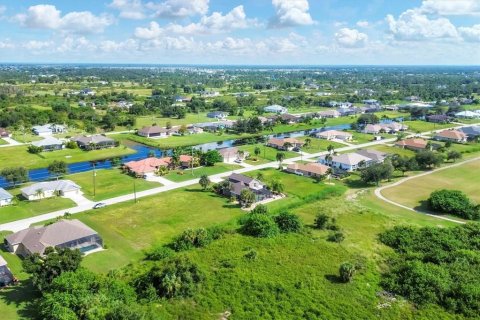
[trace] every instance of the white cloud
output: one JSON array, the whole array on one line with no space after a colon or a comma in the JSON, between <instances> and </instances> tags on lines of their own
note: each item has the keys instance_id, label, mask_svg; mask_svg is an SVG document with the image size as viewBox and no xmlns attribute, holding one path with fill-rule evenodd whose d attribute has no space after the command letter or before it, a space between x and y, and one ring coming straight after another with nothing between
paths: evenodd
<instances>
[{"instance_id":1,"label":"white cloud","mask_svg":"<svg viewBox=\"0 0 480 320\"><path fill-rule=\"evenodd\" d=\"M460 33L466 41L473 42L480 42L480 24L478 24L471 27L459 27L458 29Z\"/></svg>"},{"instance_id":2,"label":"white cloud","mask_svg":"<svg viewBox=\"0 0 480 320\"><path fill-rule=\"evenodd\" d=\"M23 47L30 50L39 50L49 48L53 46L55 44L51 41L43 41L31 40L23 44Z\"/></svg>"},{"instance_id":3,"label":"white cloud","mask_svg":"<svg viewBox=\"0 0 480 320\"><path fill-rule=\"evenodd\" d=\"M315 23L311 16L309 12L309 4L308 0L271 0L275 10L275 15L270 21L269 26L278 28L285 27L290 27L304 25L311 25Z\"/></svg>"},{"instance_id":4,"label":"white cloud","mask_svg":"<svg viewBox=\"0 0 480 320\"><path fill-rule=\"evenodd\" d=\"M5 7L7 6L0 5L0 16L1 16L5 13L7 8Z\"/></svg>"},{"instance_id":5,"label":"white cloud","mask_svg":"<svg viewBox=\"0 0 480 320\"><path fill-rule=\"evenodd\" d=\"M76 33L93 33L102 32L105 28L113 23L112 19L105 15L97 16L88 11L76 12L71 12L61 17L61 11L52 5L37 5L29 7L26 13L16 15L15 18L21 25L28 28L41 29L47 29L65 31L70 31Z\"/></svg>"},{"instance_id":6,"label":"white cloud","mask_svg":"<svg viewBox=\"0 0 480 320\"><path fill-rule=\"evenodd\" d=\"M349 48L357 48L364 47L369 37L364 33L360 32L355 29L346 28L342 28L335 33L335 40L338 45L342 47Z\"/></svg>"},{"instance_id":7,"label":"white cloud","mask_svg":"<svg viewBox=\"0 0 480 320\"><path fill-rule=\"evenodd\" d=\"M358 21L356 24L357 26L361 28L366 28L370 26L368 25L370 25L368 21L360 20L362 21Z\"/></svg>"},{"instance_id":8,"label":"white cloud","mask_svg":"<svg viewBox=\"0 0 480 320\"><path fill-rule=\"evenodd\" d=\"M145 18L144 7L141 0L113 0L108 6L121 12L120 13L119 16L122 18L136 20L143 19Z\"/></svg>"},{"instance_id":9,"label":"white cloud","mask_svg":"<svg viewBox=\"0 0 480 320\"><path fill-rule=\"evenodd\" d=\"M135 30L135 36L142 39L153 39L158 38L167 34L187 35L210 34L227 32L236 29L242 29L257 25L257 21L252 19L247 19L243 6L238 6L225 15L219 12L215 12L211 15L202 17L198 23L192 23L187 25L183 25L172 23L162 28L157 22L151 22L147 28L137 27Z\"/></svg>"},{"instance_id":10,"label":"white cloud","mask_svg":"<svg viewBox=\"0 0 480 320\"><path fill-rule=\"evenodd\" d=\"M461 16L476 15L480 15L480 0L424 0L421 5L420 10L425 13L431 14L435 14L447 16Z\"/></svg>"},{"instance_id":11,"label":"white cloud","mask_svg":"<svg viewBox=\"0 0 480 320\"><path fill-rule=\"evenodd\" d=\"M11 41L7 39L8 40L2 41L0 41L0 49L11 49L15 48L15 46Z\"/></svg>"},{"instance_id":12,"label":"white cloud","mask_svg":"<svg viewBox=\"0 0 480 320\"><path fill-rule=\"evenodd\" d=\"M128 51L133 51L137 50L138 46L138 44L135 40L131 39L127 39L127 40L119 42L114 41L110 40L106 40L101 42L98 47L101 51L109 53L113 52Z\"/></svg>"},{"instance_id":13,"label":"white cloud","mask_svg":"<svg viewBox=\"0 0 480 320\"><path fill-rule=\"evenodd\" d=\"M208 12L209 4L209 0L167 0L160 3L149 2L146 6L150 9L155 11L155 16L163 18L182 18L192 16L200 15L204 15Z\"/></svg>"},{"instance_id":14,"label":"white cloud","mask_svg":"<svg viewBox=\"0 0 480 320\"><path fill-rule=\"evenodd\" d=\"M62 43L57 47L57 51L61 53L72 52L76 52L80 51L82 52L94 50L97 47L84 37L78 37L68 36L64 38Z\"/></svg>"},{"instance_id":15,"label":"white cloud","mask_svg":"<svg viewBox=\"0 0 480 320\"><path fill-rule=\"evenodd\" d=\"M416 9L411 9L404 12L396 20L392 15L388 15L386 19L389 26L389 30L396 40L418 40L435 39L458 38L458 33L456 28L448 19L444 18L431 19L427 16Z\"/></svg>"}]
</instances>

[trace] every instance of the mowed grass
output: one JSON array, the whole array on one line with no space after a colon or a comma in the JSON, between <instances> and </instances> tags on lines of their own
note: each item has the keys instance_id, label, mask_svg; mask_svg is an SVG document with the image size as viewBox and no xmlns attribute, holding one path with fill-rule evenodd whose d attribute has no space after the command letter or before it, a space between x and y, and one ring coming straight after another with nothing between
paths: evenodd
<instances>
[{"instance_id":1,"label":"mowed grass","mask_svg":"<svg viewBox=\"0 0 480 320\"><path fill-rule=\"evenodd\" d=\"M249 164L256 165L276 161L276 156L279 152L283 152L286 159L301 156L297 153L292 151L283 151L275 149L276 148L269 147L263 144L253 144L255 145L250 145L238 146L239 150L242 150L250 154L249 160L244 161ZM260 148L261 152L257 157L254 152L256 148Z\"/></svg>"},{"instance_id":2,"label":"mowed grass","mask_svg":"<svg viewBox=\"0 0 480 320\"><path fill-rule=\"evenodd\" d=\"M137 179L129 175L122 173L120 169L102 169L100 170L96 170L95 183L95 197L93 188L93 172L87 172L70 175L65 177L75 182L81 187L85 197L91 200L98 201L123 195L135 192L134 191L134 181L135 183L135 189L137 192L162 186L160 183L147 181L143 179Z\"/></svg>"},{"instance_id":3,"label":"mowed grass","mask_svg":"<svg viewBox=\"0 0 480 320\"><path fill-rule=\"evenodd\" d=\"M56 197L33 201L26 201L21 195L20 188L6 190L15 197L14 204L8 206L0 207L0 223L4 223L22 219L54 211L71 208L77 206L74 202L68 198Z\"/></svg>"},{"instance_id":4,"label":"mowed grass","mask_svg":"<svg viewBox=\"0 0 480 320\"><path fill-rule=\"evenodd\" d=\"M0 140L0 145L6 145L7 143L5 140L1 139Z\"/></svg>"},{"instance_id":5,"label":"mowed grass","mask_svg":"<svg viewBox=\"0 0 480 320\"><path fill-rule=\"evenodd\" d=\"M353 134L353 139L352 144L362 144L374 141L374 136L380 136L385 139L389 139L395 137L395 135L383 133L377 135L369 134L353 131L348 131Z\"/></svg>"},{"instance_id":6,"label":"mowed grass","mask_svg":"<svg viewBox=\"0 0 480 320\"><path fill-rule=\"evenodd\" d=\"M450 168L417 178L412 179L394 187L383 190L382 193L386 198L412 208L421 207L425 209L423 201L427 200L433 191L441 189L449 189L460 190L466 193L472 199L480 204L480 184L477 182L480 181L480 160L472 162L468 163L456 167Z\"/></svg>"},{"instance_id":7,"label":"mowed grass","mask_svg":"<svg viewBox=\"0 0 480 320\"><path fill-rule=\"evenodd\" d=\"M173 170L163 177L175 182L180 182L200 178L203 174L208 176L230 171L237 169L242 168L241 166L232 164L222 163L218 163L214 165L216 166L202 167L195 168L192 170L188 169L182 170L181 169L177 170Z\"/></svg>"},{"instance_id":8,"label":"mowed grass","mask_svg":"<svg viewBox=\"0 0 480 320\"><path fill-rule=\"evenodd\" d=\"M415 156L415 152L411 150L399 148L400 147L391 146L383 144L382 144L370 146L369 147L365 149L371 149L376 150L387 153L393 155L393 154L397 154L401 156L411 157Z\"/></svg>"},{"instance_id":9,"label":"mowed grass","mask_svg":"<svg viewBox=\"0 0 480 320\"><path fill-rule=\"evenodd\" d=\"M301 137L297 139L305 142L306 139L310 139L310 144L306 146L305 145L300 149L303 151L309 153L315 153L327 151L328 147L331 145L336 149L343 147L347 146L346 145L338 142L315 138L313 137Z\"/></svg>"},{"instance_id":10,"label":"mowed grass","mask_svg":"<svg viewBox=\"0 0 480 320\"><path fill-rule=\"evenodd\" d=\"M80 149L66 149L49 152L43 152L37 155L29 153L26 146L18 146L14 147L3 148L0 151L0 168L15 167L22 166L30 169L47 167L52 162L55 160L60 160L69 163L98 160L122 156L134 153L136 152L132 149L123 146L106 149L88 151L84 151Z\"/></svg>"},{"instance_id":11,"label":"mowed grass","mask_svg":"<svg viewBox=\"0 0 480 320\"><path fill-rule=\"evenodd\" d=\"M408 131L416 133L419 132L426 132L430 131L437 130L454 127L458 125L450 123L448 124L441 124L422 121L404 121L403 124L408 125Z\"/></svg>"}]
</instances>

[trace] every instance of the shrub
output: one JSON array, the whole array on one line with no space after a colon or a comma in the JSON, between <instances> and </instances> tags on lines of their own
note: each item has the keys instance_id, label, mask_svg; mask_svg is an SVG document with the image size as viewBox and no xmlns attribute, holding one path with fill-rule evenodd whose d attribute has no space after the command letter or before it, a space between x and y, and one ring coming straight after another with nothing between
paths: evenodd
<instances>
[{"instance_id":1,"label":"shrub","mask_svg":"<svg viewBox=\"0 0 480 320\"><path fill-rule=\"evenodd\" d=\"M345 237L344 236L343 232L339 231L337 231L332 233L328 236L327 240L331 242L335 242L339 243L343 241Z\"/></svg>"},{"instance_id":2,"label":"shrub","mask_svg":"<svg viewBox=\"0 0 480 320\"><path fill-rule=\"evenodd\" d=\"M266 214L268 213L268 209L266 205L262 204L259 204L249 213L254 214Z\"/></svg>"},{"instance_id":3,"label":"shrub","mask_svg":"<svg viewBox=\"0 0 480 320\"><path fill-rule=\"evenodd\" d=\"M258 255L257 251L256 251L252 249L248 251L244 256L247 260L256 260L256 259Z\"/></svg>"},{"instance_id":4,"label":"shrub","mask_svg":"<svg viewBox=\"0 0 480 320\"><path fill-rule=\"evenodd\" d=\"M321 230L326 229L328 223L330 219L331 218L327 215L323 213L321 213L317 215L314 221L314 227Z\"/></svg>"},{"instance_id":5,"label":"shrub","mask_svg":"<svg viewBox=\"0 0 480 320\"><path fill-rule=\"evenodd\" d=\"M43 150L43 148L42 147L38 147L33 145L29 145L27 150L28 150L29 153L34 154L38 154L42 152Z\"/></svg>"},{"instance_id":6,"label":"shrub","mask_svg":"<svg viewBox=\"0 0 480 320\"><path fill-rule=\"evenodd\" d=\"M212 238L211 237L206 229L201 228L196 230L192 229L188 229L183 232L175 239L172 245L175 251L183 251L191 249L195 247L203 247L207 245L211 242Z\"/></svg>"},{"instance_id":7,"label":"shrub","mask_svg":"<svg viewBox=\"0 0 480 320\"><path fill-rule=\"evenodd\" d=\"M355 265L349 262L345 262L341 264L339 268L339 275L343 282L349 282L352 280L355 273L356 269Z\"/></svg>"},{"instance_id":8,"label":"shrub","mask_svg":"<svg viewBox=\"0 0 480 320\"><path fill-rule=\"evenodd\" d=\"M72 141L68 141L65 145L66 148L70 149L74 149L78 148L78 146L76 142Z\"/></svg>"},{"instance_id":9,"label":"shrub","mask_svg":"<svg viewBox=\"0 0 480 320\"><path fill-rule=\"evenodd\" d=\"M244 234L256 237L260 237L267 238L276 236L279 232L279 228L275 222L270 216L257 214L250 214L245 220L241 230Z\"/></svg>"},{"instance_id":10,"label":"shrub","mask_svg":"<svg viewBox=\"0 0 480 320\"><path fill-rule=\"evenodd\" d=\"M281 232L286 233L299 233L302 227L302 224L298 216L287 212L283 212L274 218L274 219Z\"/></svg>"},{"instance_id":11,"label":"shrub","mask_svg":"<svg viewBox=\"0 0 480 320\"><path fill-rule=\"evenodd\" d=\"M174 254L173 250L167 247L163 246L157 246L150 250L151 251L146 252L145 257L146 260L155 261L163 260L164 259L169 258Z\"/></svg>"},{"instance_id":12,"label":"shrub","mask_svg":"<svg viewBox=\"0 0 480 320\"><path fill-rule=\"evenodd\" d=\"M436 212L452 214L467 219L476 220L480 218L479 208L474 204L470 200L463 192L456 190L451 190L441 189L433 192L430 196L428 200L429 207Z\"/></svg>"}]
</instances>

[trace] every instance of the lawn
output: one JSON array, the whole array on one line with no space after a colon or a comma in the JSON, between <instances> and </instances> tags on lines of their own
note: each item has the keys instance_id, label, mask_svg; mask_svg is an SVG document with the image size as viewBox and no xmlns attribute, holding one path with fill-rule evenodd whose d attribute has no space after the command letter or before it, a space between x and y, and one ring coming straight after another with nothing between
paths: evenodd
<instances>
[{"instance_id":1,"label":"lawn","mask_svg":"<svg viewBox=\"0 0 480 320\"><path fill-rule=\"evenodd\" d=\"M447 169L407 181L397 186L383 190L382 194L389 199L409 207L421 207L425 209L422 205L423 201L427 200L431 192L441 189L451 189L460 190L464 192L472 199L480 204L480 186L476 182L480 181L480 160L452 168Z\"/></svg>"},{"instance_id":2,"label":"lawn","mask_svg":"<svg viewBox=\"0 0 480 320\"><path fill-rule=\"evenodd\" d=\"M22 166L29 168L29 169L46 167L55 160L61 160L67 163L73 163L77 162L98 160L122 156L134 153L136 152L132 149L122 146L114 148L88 151L84 151L80 149L66 149L49 152L43 152L37 155L28 153L26 146L17 146L15 147L9 147L0 152L0 168Z\"/></svg>"},{"instance_id":3,"label":"lawn","mask_svg":"<svg viewBox=\"0 0 480 320\"><path fill-rule=\"evenodd\" d=\"M327 151L327 148L331 145L336 149L341 148L346 146L346 145L338 142L310 137L302 137L297 139L305 142L306 139L310 139L310 144L307 146L302 146L301 150L308 153L315 153Z\"/></svg>"},{"instance_id":4,"label":"lawn","mask_svg":"<svg viewBox=\"0 0 480 320\"><path fill-rule=\"evenodd\" d=\"M407 149L403 149L398 147L390 146L383 144L378 144L380 145L376 145L368 147L367 149L371 149L376 150L390 154L397 154L403 156L411 157L415 156L415 152Z\"/></svg>"},{"instance_id":5,"label":"lawn","mask_svg":"<svg viewBox=\"0 0 480 320\"><path fill-rule=\"evenodd\" d=\"M25 201L21 195L20 187L8 190L8 192L15 196L15 204L10 206L0 207L0 223L4 223L22 219L54 211L75 207L77 205L71 200L66 198L58 197L44 199L37 201Z\"/></svg>"},{"instance_id":6,"label":"lawn","mask_svg":"<svg viewBox=\"0 0 480 320\"><path fill-rule=\"evenodd\" d=\"M249 163L247 164L257 165L270 162L277 161L276 158L277 153L282 152L285 154L286 159L300 156L299 154L291 151L280 151L274 148L266 146L263 144L255 144L253 145L248 145L238 146L239 150L247 151L250 155L249 159L244 162ZM260 148L261 152L259 156L255 156L254 152L257 147ZM252 160L256 158L256 161Z\"/></svg>"},{"instance_id":7,"label":"lawn","mask_svg":"<svg viewBox=\"0 0 480 320\"><path fill-rule=\"evenodd\" d=\"M408 131L416 133L426 132L430 131L443 129L445 128L449 128L457 126L458 125L450 123L448 124L441 124L422 121L404 121L403 124L408 125Z\"/></svg>"},{"instance_id":8,"label":"lawn","mask_svg":"<svg viewBox=\"0 0 480 320\"><path fill-rule=\"evenodd\" d=\"M0 140L0 145L6 145L7 143L5 140L1 139Z\"/></svg>"},{"instance_id":9,"label":"lawn","mask_svg":"<svg viewBox=\"0 0 480 320\"><path fill-rule=\"evenodd\" d=\"M353 136L353 141L350 143L355 144L362 144L374 141L374 136L380 136L386 139L394 138L396 136L392 134L388 134L384 133L376 135L363 133L355 131L349 131Z\"/></svg>"},{"instance_id":10,"label":"lawn","mask_svg":"<svg viewBox=\"0 0 480 320\"><path fill-rule=\"evenodd\" d=\"M123 195L133 193L134 189L134 181L135 183L135 188L137 192L162 186L160 183L147 181L143 179L136 179L129 175L122 173L120 169L103 169L99 170L96 170L95 185L96 183L96 196L93 195L93 172L88 172L80 173L67 176L66 178L70 179L82 187L82 191L87 198L91 200L98 201Z\"/></svg>"},{"instance_id":11,"label":"lawn","mask_svg":"<svg viewBox=\"0 0 480 320\"><path fill-rule=\"evenodd\" d=\"M29 143L33 141L38 141L43 139L43 138L33 134L29 133L24 134L20 132L13 132L12 136L12 140L13 139L21 143Z\"/></svg>"},{"instance_id":12,"label":"lawn","mask_svg":"<svg viewBox=\"0 0 480 320\"><path fill-rule=\"evenodd\" d=\"M208 176L225 172L232 171L236 169L242 168L241 166L232 164L218 163L214 165L216 166L194 168L193 170L188 169L184 170L173 170L163 177L174 182L180 182L200 178L203 174Z\"/></svg>"}]
</instances>

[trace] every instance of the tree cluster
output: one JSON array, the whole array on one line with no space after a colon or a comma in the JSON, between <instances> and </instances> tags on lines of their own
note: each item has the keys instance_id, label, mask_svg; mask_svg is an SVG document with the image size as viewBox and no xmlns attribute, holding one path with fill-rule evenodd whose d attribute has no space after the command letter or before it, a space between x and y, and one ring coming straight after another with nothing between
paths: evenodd
<instances>
[{"instance_id":1,"label":"tree cluster","mask_svg":"<svg viewBox=\"0 0 480 320\"><path fill-rule=\"evenodd\" d=\"M480 220L480 206L474 203L468 198L466 194L461 191L457 190L451 190L443 189L432 192L428 200L428 204L431 210L436 212L450 214L458 216L465 219L472 220Z\"/></svg>"}]
</instances>

